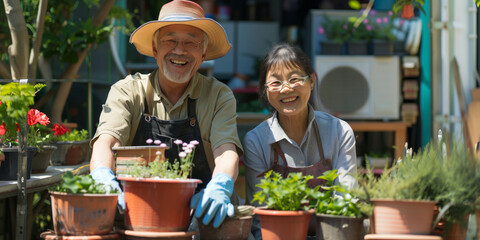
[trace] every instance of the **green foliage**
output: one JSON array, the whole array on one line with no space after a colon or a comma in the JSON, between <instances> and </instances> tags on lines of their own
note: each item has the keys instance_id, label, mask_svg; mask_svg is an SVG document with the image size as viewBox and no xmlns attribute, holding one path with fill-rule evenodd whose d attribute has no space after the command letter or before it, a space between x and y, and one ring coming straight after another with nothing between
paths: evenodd
<instances>
[{"instance_id":1,"label":"green foliage","mask_svg":"<svg viewBox=\"0 0 480 240\"><path fill-rule=\"evenodd\" d=\"M5 124L0 127L6 129L5 133L0 134L0 143L16 145L17 133L16 131L17 125L22 126L27 120L27 116L30 106L34 104L34 98L36 93L46 85L42 84L33 85L29 84L20 84L17 82L12 82L0 86L0 125ZM27 144L30 146L36 146L36 141L33 135Z\"/></svg>"},{"instance_id":2,"label":"green foliage","mask_svg":"<svg viewBox=\"0 0 480 240\"><path fill-rule=\"evenodd\" d=\"M62 135L56 137L57 141L83 141L88 139L88 131L84 129L80 130L74 129L73 130Z\"/></svg>"},{"instance_id":3,"label":"green foliage","mask_svg":"<svg viewBox=\"0 0 480 240\"><path fill-rule=\"evenodd\" d=\"M413 7L418 9L425 14L425 12L423 8L424 2L424 0L396 0L392 7L392 11L393 13L392 18L398 15L402 10L405 5L410 5L411 3ZM475 1L478 5L478 1L480 0L475 0Z\"/></svg>"},{"instance_id":4,"label":"green foliage","mask_svg":"<svg viewBox=\"0 0 480 240\"><path fill-rule=\"evenodd\" d=\"M306 182L314 177L310 176L304 176L300 173L290 173L285 179L278 173L271 170L266 173L264 177L257 186L262 189L254 194L253 202L257 201L259 204L263 204L265 201L268 208L278 210L290 210L288 211L302 210L308 202L307 200L309 188L307 186Z\"/></svg>"},{"instance_id":5,"label":"green foliage","mask_svg":"<svg viewBox=\"0 0 480 240\"><path fill-rule=\"evenodd\" d=\"M325 22L321 25L323 26L318 29L319 34L325 34L326 39L332 41L336 43L342 43L348 40L350 33L348 29L348 22L344 19L332 19L326 15L324 15L324 18Z\"/></svg>"},{"instance_id":6,"label":"green foliage","mask_svg":"<svg viewBox=\"0 0 480 240\"><path fill-rule=\"evenodd\" d=\"M340 185L333 185L334 180L338 177L337 169L324 172L323 175L318 177L318 179L323 179L327 181L327 184L323 186L319 186L315 187L312 191L309 191L309 199L310 207L314 209L317 214L324 214L345 216L354 217L361 217L365 215L361 209L361 204L366 205L366 203L361 201ZM343 196L337 195L334 193L343 193ZM318 191L321 187L324 191Z\"/></svg>"},{"instance_id":7,"label":"green foliage","mask_svg":"<svg viewBox=\"0 0 480 240\"><path fill-rule=\"evenodd\" d=\"M85 175L74 175L71 171L67 171L62 177L62 182L50 189L50 191L63 192L67 193L80 194L88 193L93 194L118 193L118 190L110 188L106 188L102 183L96 183L94 179L89 174Z\"/></svg>"}]
</instances>

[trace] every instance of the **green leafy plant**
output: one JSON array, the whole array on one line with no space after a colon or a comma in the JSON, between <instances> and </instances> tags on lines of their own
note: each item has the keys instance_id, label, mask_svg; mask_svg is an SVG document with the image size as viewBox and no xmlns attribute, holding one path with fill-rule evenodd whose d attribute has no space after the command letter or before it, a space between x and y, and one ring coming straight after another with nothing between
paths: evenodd
<instances>
[{"instance_id":1,"label":"green leafy plant","mask_svg":"<svg viewBox=\"0 0 480 240\"><path fill-rule=\"evenodd\" d=\"M139 178L156 178L179 179L187 179L191 174L193 163L195 148L199 143L195 140L185 144L179 140L174 141L179 150L179 159L174 159L172 162L165 158L161 151L157 151L155 160L147 163L138 160L134 165L128 166L126 170L119 172L119 174L131 176ZM162 146L161 142L157 140L155 144ZM150 138L147 142L152 142Z\"/></svg>"},{"instance_id":2,"label":"green leafy plant","mask_svg":"<svg viewBox=\"0 0 480 240\"><path fill-rule=\"evenodd\" d=\"M310 190L307 185L307 181L313 178L311 175L304 176L300 173L290 173L285 179L278 173L271 170L265 174L265 176L257 186L262 189L255 193L252 202L257 202L260 204L266 203L266 205L269 209L293 211L305 209L304 210L308 209L308 193Z\"/></svg>"},{"instance_id":3,"label":"green leafy plant","mask_svg":"<svg viewBox=\"0 0 480 240\"><path fill-rule=\"evenodd\" d=\"M365 19L358 24L358 26L355 24L358 19L357 17L351 17L349 18L348 19L348 30L349 34L348 39L350 41L369 41L372 39L373 35L373 27L369 19Z\"/></svg>"},{"instance_id":4,"label":"green leafy plant","mask_svg":"<svg viewBox=\"0 0 480 240\"><path fill-rule=\"evenodd\" d=\"M323 23L321 27L318 28L318 33L325 36L327 40L332 41L336 43L342 43L348 40L350 33L348 27L348 23L346 19L332 19L329 17L325 15L324 18L325 22Z\"/></svg>"},{"instance_id":5,"label":"green leafy plant","mask_svg":"<svg viewBox=\"0 0 480 240\"><path fill-rule=\"evenodd\" d=\"M333 185L334 180L339 176L336 169L322 173L324 174L317 179L322 179L326 181L326 185L318 186L311 191L309 191L309 197L310 207L314 209L317 214L324 214L344 216L355 217L362 217L368 214L363 212L368 212L371 208L371 206L365 202L357 198L349 191L340 185ZM324 191L319 191L320 187ZM340 193L344 195L335 194L337 193Z\"/></svg>"},{"instance_id":6,"label":"green leafy plant","mask_svg":"<svg viewBox=\"0 0 480 240\"><path fill-rule=\"evenodd\" d=\"M96 183L94 179L89 174L85 175L74 175L71 171L67 171L62 177L61 183L51 188L50 187L50 191L62 192L76 194L82 194L86 193L93 194L118 193L118 190L107 187L100 183Z\"/></svg>"}]
</instances>

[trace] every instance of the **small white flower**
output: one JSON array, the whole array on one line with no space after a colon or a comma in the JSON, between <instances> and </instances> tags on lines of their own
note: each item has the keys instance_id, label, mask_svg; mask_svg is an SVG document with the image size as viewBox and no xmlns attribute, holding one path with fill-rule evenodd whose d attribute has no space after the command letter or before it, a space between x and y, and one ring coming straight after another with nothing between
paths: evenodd
<instances>
[{"instance_id":1,"label":"small white flower","mask_svg":"<svg viewBox=\"0 0 480 240\"><path fill-rule=\"evenodd\" d=\"M183 143L182 146L185 147L189 144L186 143Z\"/></svg>"},{"instance_id":2,"label":"small white flower","mask_svg":"<svg viewBox=\"0 0 480 240\"><path fill-rule=\"evenodd\" d=\"M168 146L164 143L162 143L161 142L160 147L165 148Z\"/></svg>"},{"instance_id":3,"label":"small white flower","mask_svg":"<svg viewBox=\"0 0 480 240\"><path fill-rule=\"evenodd\" d=\"M189 143L193 145L194 145L194 146L199 144L200 143L196 140L194 140Z\"/></svg>"},{"instance_id":4,"label":"small white flower","mask_svg":"<svg viewBox=\"0 0 480 240\"><path fill-rule=\"evenodd\" d=\"M156 154L157 155L161 155L163 153L161 151L157 151Z\"/></svg>"},{"instance_id":5,"label":"small white flower","mask_svg":"<svg viewBox=\"0 0 480 240\"><path fill-rule=\"evenodd\" d=\"M183 158L186 157L186 153L184 152L180 152L179 155L179 157Z\"/></svg>"},{"instance_id":6,"label":"small white flower","mask_svg":"<svg viewBox=\"0 0 480 240\"><path fill-rule=\"evenodd\" d=\"M179 145L183 143L182 140L178 139L173 142L177 145Z\"/></svg>"},{"instance_id":7,"label":"small white flower","mask_svg":"<svg viewBox=\"0 0 480 240\"><path fill-rule=\"evenodd\" d=\"M189 144L188 143L187 148L192 149L196 147L192 144Z\"/></svg>"},{"instance_id":8,"label":"small white flower","mask_svg":"<svg viewBox=\"0 0 480 240\"><path fill-rule=\"evenodd\" d=\"M188 148L183 151L186 151L184 152L188 154L192 153L192 149Z\"/></svg>"},{"instance_id":9,"label":"small white flower","mask_svg":"<svg viewBox=\"0 0 480 240\"><path fill-rule=\"evenodd\" d=\"M150 144L154 141L151 139L147 139L146 142L148 144Z\"/></svg>"},{"instance_id":10,"label":"small white flower","mask_svg":"<svg viewBox=\"0 0 480 240\"><path fill-rule=\"evenodd\" d=\"M160 145L161 143L161 141L159 140L155 140L154 143L156 145Z\"/></svg>"}]
</instances>

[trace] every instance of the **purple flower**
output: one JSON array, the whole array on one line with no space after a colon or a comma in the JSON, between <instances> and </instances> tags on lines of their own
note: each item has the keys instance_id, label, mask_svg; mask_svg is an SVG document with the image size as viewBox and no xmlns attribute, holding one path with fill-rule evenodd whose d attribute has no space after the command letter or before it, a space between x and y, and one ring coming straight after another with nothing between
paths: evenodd
<instances>
[{"instance_id":1,"label":"purple flower","mask_svg":"<svg viewBox=\"0 0 480 240\"><path fill-rule=\"evenodd\" d=\"M376 11L373 9L371 10L370 11L370 15L372 16L376 15Z\"/></svg>"},{"instance_id":2,"label":"purple flower","mask_svg":"<svg viewBox=\"0 0 480 240\"><path fill-rule=\"evenodd\" d=\"M366 25L366 27L367 31L371 31L372 30L372 26L370 25Z\"/></svg>"},{"instance_id":3,"label":"purple flower","mask_svg":"<svg viewBox=\"0 0 480 240\"><path fill-rule=\"evenodd\" d=\"M344 29L348 29L348 25L346 24L344 24L343 27Z\"/></svg>"},{"instance_id":4,"label":"purple flower","mask_svg":"<svg viewBox=\"0 0 480 240\"><path fill-rule=\"evenodd\" d=\"M183 143L182 140L178 139L174 141L174 144L179 145L181 145Z\"/></svg>"},{"instance_id":5,"label":"purple flower","mask_svg":"<svg viewBox=\"0 0 480 240\"><path fill-rule=\"evenodd\" d=\"M323 27L319 27L318 29L318 33L320 34L324 34L325 32L324 28Z\"/></svg>"},{"instance_id":6,"label":"purple flower","mask_svg":"<svg viewBox=\"0 0 480 240\"><path fill-rule=\"evenodd\" d=\"M160 145L161 143L161 141L159 140L155 140L154 143L156 145Z\"/></svg>"},{"instance_id":7,"label":"purple flower","mask_svg":"<svg viewBox=\"0 0 480 240\"><path fill-rule=\"evenodd\" d=\"M153 140L151 139L147 139L146 142L148 144L152 144Z\"/></svg>"},{"instance_id":8,"label":"purple flower","mask_svg":"<svg viewBox=\"0 0 480 240\"><path fill-rule=\"evenodd\" d=\"M184 158L186 157L186 153L184 152L180 152L179 155L179 157Z\"/></svg>"}]
</instances>

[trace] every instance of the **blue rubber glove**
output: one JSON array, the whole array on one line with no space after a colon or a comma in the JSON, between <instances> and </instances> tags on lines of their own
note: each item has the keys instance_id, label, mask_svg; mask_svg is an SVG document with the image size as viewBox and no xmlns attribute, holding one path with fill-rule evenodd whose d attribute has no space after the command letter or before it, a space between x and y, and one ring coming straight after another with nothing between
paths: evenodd
<instances>
[{"instance_id":1,"label":"blue rubber glove","mask_svg":"<svg viewBox=\"0 0 480 240\"><path fill-rule=\"evenodd\" d=\"M220 173L215 175L212 179L207 185L205 189L203 189L198 193L193 196L191 200L191 208L196 208L195 215L198 219L205 213L203 220L204 225L208 225L214 216L213 228L218 228L223 221L227 215L231 218L234 214L234 206L230 203L230 198L232 194L234 185L233 180L230 176L224 173Z\"/></svg>"},{"instance_id":2,"label":"blue rubber glove","mask_svg":"<svg viewBox=\"0 0 480 240\"><path fill-rule=\"evenodd\" d=\"M118 195L118 199L117 202L122 212L125 208L124 194L122 191L119 184L116 180L115 176L111 169L107 167L98 167L93 170L90 174L95 181L104 184L106 189L107 193L112 189L116 189L121 193Z\"/></svg>"}]
</instances>

